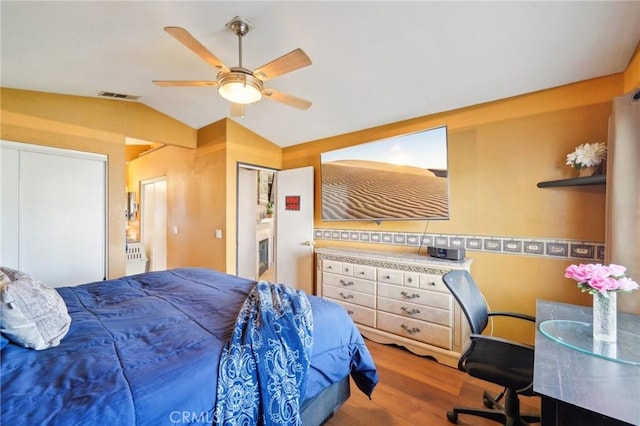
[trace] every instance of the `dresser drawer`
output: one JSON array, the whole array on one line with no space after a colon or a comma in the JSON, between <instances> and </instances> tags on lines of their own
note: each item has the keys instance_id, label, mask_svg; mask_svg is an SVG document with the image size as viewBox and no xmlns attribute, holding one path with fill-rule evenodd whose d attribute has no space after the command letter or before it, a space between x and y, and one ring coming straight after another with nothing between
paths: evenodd
<instances>
[{"instance_id":1,"label":"dresser drawer","mask_svg":"<svg viewBox=\"0 0 640 426\"><path fill-rule=\"evenodd\" d=\"M377 309L383 311L409 318L417 319L450 327L453 325L453 311L431 307L385 298L378 298L377 303Z\"/></svg>"},{"instance_id":2,"label":"dresser drawer","mask_svg":"<svg viewBox=\"0 0 640 426\"><path fill-rule=\"evenodd\" d=\"M353 276L354 266L356 266L350 263L342 263L342 267L341 271L342 275L344 275Z\"/></svg>"},{"instance_id":3,"label":"dresser drawer","mask_svg":"<svg viewBox=\"0 0 640 426\"><path fill-rule=\"evenodd\" d=\"M329 260L324 259L322 263L322 270L325 272L342 273L342 263L337 261Z\"/></svg>"},{"instance_id":4,"label":"dresser drawer","mask_svg":"<svg viewBox=\"0 0 640 426\"><path fill-rule=\"evenodd\" d=\"M444 293L400 286L378 283L378 296L416 304L434 307L448 310L452 310L452 296L448 293Z\"/></svg>"},{"instance_id":5,"label":"dresser drawer","mask_svg":"<svg viewBox=\"0 0 640 426\"><path fill-rule=\"evenodd\" d=\"M419 288L425 289L447 293L450 293L448 289L444 283L441 276L437 275L427 274L419 274Z\"/></svg>"},{"instance_id":6,"label":"dresser drawer","mask_svg":"<svg viewBox=\"0 0 640 426\"><path fill-rule=\"evenodd\" d=\"M415 272L405 272L404 274L403 283L402 283L404 286L418 288L419 286L419 274Z\"/></svg>"},{"instance_id":7,"label":"dresser drawer","mask_svg":"<svg viewBox=\"0 0 640 426\"><path fill-rule=\"evenodd\" d=\"M343 302L335 301L345 309L354 322L367 326L371 327L375 327L375 310L365 307Z\"/></svg>"},{"instance_id":8,"label":"dresser drawer","mask_svg":"<svg viewBox=\"0 0 640 426\"><path fill-rule=\"evenodd\" d=\"M376 268L374 267L362 265L353 265L353 276L359 278L370 280L376 280Z\"/></svg>"},{"instance_id":9,"label":"dresser drawer","mask_svg":"<svg viewBox=\"0 0 640 426\"><path fill-rule=\"evenodd\" d=\"M323 286L323 293L324 297L332 298L338 301L350 303L372 308L375 308L375 296L372 294L368 294L328 285L329 286Z\"/></svg>"},{"instance_id":10,"label":"dresser drawer","mask_svg":"<svg viewBox=\"0 0 640 426\"><path fill-rule=\"evenodd\" d=\"M416 340L446 349L451 350L452 344L452 332L451 328L440 325L412 319L379 311L377 311L376 320L376 328L411 339Z\"/></svg>"},{"instance_id":11,"label":"dresser drawer","mask_svg":"<svg viewBox=\"0 0 640 426\"><path fill-rule=\"evenodd\" d=\"M385 283L402 285L403 281L403 272L398 270L382 268L378 268L377 274L378 274L377 278L378 282Z\"/></svg>"},{"instance_id":12,"label":"dresser drawer","mask_svg":"<svg viewBox=\"0 0 640 426\"><path fill-rule=\"evenodd\" d=\"M325 272L323 275L323 286L330 285L369 294L375 294L375 282L356 278L350 276L340 275Z\"/></svg>"}]
</instances>

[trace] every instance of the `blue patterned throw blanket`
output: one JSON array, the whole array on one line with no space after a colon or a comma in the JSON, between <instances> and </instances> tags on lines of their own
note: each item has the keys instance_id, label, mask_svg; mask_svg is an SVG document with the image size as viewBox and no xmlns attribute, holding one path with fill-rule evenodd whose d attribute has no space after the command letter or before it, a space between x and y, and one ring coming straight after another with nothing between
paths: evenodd
<instances>
[{"instance_id":1,"label":"blue patterned throw blanket","mask_svg":"<svg viewBox=\"0 0 640 426\"><path fill-rule=\"evenodd\" d=\"M313 316L309 301L305 293L283 285L260 281L255 286L244 303L237 318L232 337L223 350L219 365L216 406L214 419L216 425L265 425L302 425L299 410L306 386L306 382L312 347Z\"/></svg>"}]
</instances>

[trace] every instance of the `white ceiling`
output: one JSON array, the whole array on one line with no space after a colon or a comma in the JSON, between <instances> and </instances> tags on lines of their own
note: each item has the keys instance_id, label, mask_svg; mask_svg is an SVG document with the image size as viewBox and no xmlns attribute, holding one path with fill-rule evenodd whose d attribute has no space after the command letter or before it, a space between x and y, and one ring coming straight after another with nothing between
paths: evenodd
<instances>
[{"instance_id":1,"label":"white ceiling","mask_svg":"<svg viewBox=\"0 0 640 426\"><path fill-rule=\"evenodd\" d=\"M166 26L182 26L228 66L238 66L238 40L224 25L237 15L247 19L256 27L243 39L243 66L252 70L298 47L307 53L314 64L266 82L265 86L314 102L306 112L266 99L249 107L239 123L282 147L575 82L624 71L640 39L640 1L566 2L489 2L309 1L287 2L90 1L1 2L1 3L1 82L3 87L94 97L102 90L140 96L140 102L198 129L229 115L229 103L218 96L214 87L162 88L152 84L152 80L214 79L217 71L162 30Z\"/></svg>"}]
</instances>

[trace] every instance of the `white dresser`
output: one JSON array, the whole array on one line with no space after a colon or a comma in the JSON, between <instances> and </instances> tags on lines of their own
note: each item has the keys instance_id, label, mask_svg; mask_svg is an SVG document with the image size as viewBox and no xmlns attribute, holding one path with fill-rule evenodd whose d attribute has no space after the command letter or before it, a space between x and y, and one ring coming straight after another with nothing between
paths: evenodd
<instances>
[{"instance_id":1,"label":"white dresser","mask_svg":"<svg viewBox=\"0 0 640 426\"><path fill-rule=\"evenodd\" d=\"M453 269L469 269L471 261L467 260L457 262L437 259L422 255L418 255L330 248L317 248L316 252L317 258L317 287L319 295L337 302L345 308L364 336L376 342L398 344L417 354L434 357L437 361L456 368L460 353L468 337L468 325L458 305L442 281L442 276Z\"/></svg>"}]
</instances>

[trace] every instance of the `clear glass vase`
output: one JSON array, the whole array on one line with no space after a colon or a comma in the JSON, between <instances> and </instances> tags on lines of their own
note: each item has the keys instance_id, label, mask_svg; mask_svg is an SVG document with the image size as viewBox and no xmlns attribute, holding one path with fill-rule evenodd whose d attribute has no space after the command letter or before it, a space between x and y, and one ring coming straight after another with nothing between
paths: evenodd
<instances>
[{"instance_id":1,"label":"clear glass vase","mask_svg":"<svg viewBox=\"0 0 640 426\"><path fill-rule=\"evenodd\" d=\"M609 292L606 296L599 293L593 294L593 339L604 342L616 342L617 338L617 293L613 292Z\"/></svg>"}]
</instances>

